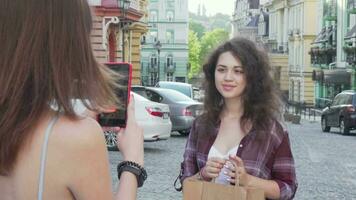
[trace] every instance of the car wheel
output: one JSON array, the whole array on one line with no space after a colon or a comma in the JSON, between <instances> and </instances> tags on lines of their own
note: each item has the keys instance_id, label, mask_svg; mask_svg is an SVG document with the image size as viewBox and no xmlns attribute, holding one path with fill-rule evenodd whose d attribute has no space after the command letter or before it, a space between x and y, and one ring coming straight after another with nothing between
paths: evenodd
<instances>
[{"instance_id":1,"label":"car wheel","mask_svg":"<svg viewBox=\"0 0 356 200\"><path fill-rule=\"evenodd\" d=\"M117 139L116 137L117 133L113 131L109 130L104 132L106 144L108 150L111 151L116 151L118 150L117 145Z\"/></svg>"},{"instance_id":2,"label":"car wheel","mask_svg":"<svg viewBox=\"0 0 356 200\"><path fill-rule=\"evenodd\" d=\"M180 130L182 131L178 131L180 135L185 136L189 135L190 131L191 130Z\"/></svg>"},{"instance_id":3,"label":"car wheel","mask_svg":"<svg viewBox=\"0 0 356 200\"><path fill-rule=\"evenodd\" d=\"M330 130L330 126L327 126L327 122L325 117L322 117L321 123L322 131L325 132L329 132Z\"/></svg>"},{"instance_id":4,"label":"car wheel","mask_svg":"<svg viewBox=\"0 0 356 200\"><path fill-rule=\"evenodd\" d=\"M345 123L343 118L341 118L340 121L340 133L344 135L350 134L349 133L349 128Z\"/></svg>"}]
</instances>

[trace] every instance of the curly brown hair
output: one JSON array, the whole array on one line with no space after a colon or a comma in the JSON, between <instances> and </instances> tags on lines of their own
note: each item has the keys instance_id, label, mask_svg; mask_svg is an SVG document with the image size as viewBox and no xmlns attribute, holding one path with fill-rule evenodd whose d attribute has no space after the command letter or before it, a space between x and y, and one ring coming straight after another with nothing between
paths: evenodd
<instances>
[{"instance_id":1,"label":"curly brown hair","mask_svg":"<svg viewBox=\"0 0 356 200\"><path fill-rule=\"evenodd\" d=\"M231 52L235 57L239 59L243 67L247 82L246 87L242 95L242 99L244 112L240 120L243 130L247 132L247 122L251 122L254 129L258 131L269 130L272 121L281 119L281 110L280 91L276 88L270 73L270 66L267 54L264 51L257 48L255 43L245 38L237 37L223 43L213 51L207 61L203 66L203 70L205 75L204 87L205 91L204 104L204 113L202 117L207 124L217 124L220 120L220 115L223 108L223 98L216 88L214 75L218 59L221 54L227 52Z\"/></svg>"}]
</instances>

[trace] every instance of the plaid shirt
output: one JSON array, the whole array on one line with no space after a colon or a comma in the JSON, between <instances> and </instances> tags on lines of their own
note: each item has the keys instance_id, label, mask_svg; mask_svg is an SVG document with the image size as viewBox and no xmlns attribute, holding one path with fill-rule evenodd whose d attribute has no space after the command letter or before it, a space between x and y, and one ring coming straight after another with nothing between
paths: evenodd
<instances>
[{"instance_id":1,"label":"plaid shirt","mask_svg":"<svg viewBox=\"0 0 356 200\"><path fill-rule=\"evenodd\" d=\"M252 129L241 141L236 155L240 157L244 162L245 168L248 174L264 179L276 181L280 189L280 199L293 199L295 193L297 188L297 184L295 170L294 161L290 146L288 134L278 122L274 122L271 129L268 134L263 134L263 138L258 135L256 131ZM181 183L186 178L194 175L205 166L209 151L215 140L219 131L219 127L211 125L207 126L199 122L202 118L198 118L194 121L186 146L184 156L184 161L182 164L182 172Z\"/></svg>"}]
</instances>

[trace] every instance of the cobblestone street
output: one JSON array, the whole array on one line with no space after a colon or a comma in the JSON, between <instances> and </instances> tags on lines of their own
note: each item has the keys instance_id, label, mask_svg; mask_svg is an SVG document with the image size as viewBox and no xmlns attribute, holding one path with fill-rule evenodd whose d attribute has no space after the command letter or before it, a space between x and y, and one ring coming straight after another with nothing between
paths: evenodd
<instances>
[{"instance_id":1,"label":"cobblestone street","mask_svg":"<svg viewBox=\"0 0 356 200\"><path fill-rule=\"evenodd\" d=\"M347 200L356 199L356 135L343 136L338 133L338 129L331 129L331 133L322 133L319 122L302 121L302 125L286 124L290 133L291 143L296 163L299 186L295 199L308 200L343 199ZM174 190L173 183L179 172L179 167L184 149L186 138L174 133L169 140L150 143L145 143L145 166L149 174L148 179L143 187L139 191L138 200L177 200L182 199L182 194ZM110 158L112 170L113 184L117 185L116 170L116 164L121 161L121 157L118 152L110 152Z\"/></svg>"}]
</instances>

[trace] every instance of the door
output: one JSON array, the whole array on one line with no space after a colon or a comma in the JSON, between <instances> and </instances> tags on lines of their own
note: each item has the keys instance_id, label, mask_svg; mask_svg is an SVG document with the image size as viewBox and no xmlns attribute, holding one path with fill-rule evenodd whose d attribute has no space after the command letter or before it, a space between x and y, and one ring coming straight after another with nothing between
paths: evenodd
<instances>
[{"instance_id":1,"label":"door","mask_svg":"<svg viewBox=\"0 0 356 200\"><path fill-rule=\"evenodd\" d=\"M340 94L336 96L332 102L327 113L327 124L333 126L338 126L338 112L340 103L342 100L342 94Z\"/></svg>"}]
</instances>

